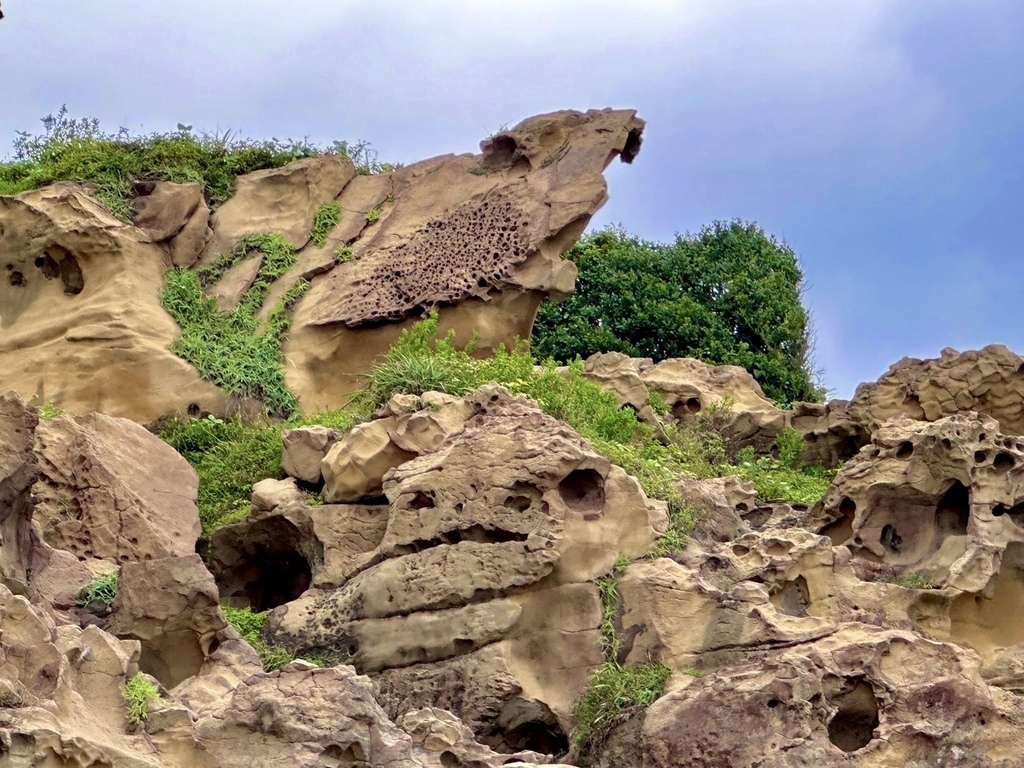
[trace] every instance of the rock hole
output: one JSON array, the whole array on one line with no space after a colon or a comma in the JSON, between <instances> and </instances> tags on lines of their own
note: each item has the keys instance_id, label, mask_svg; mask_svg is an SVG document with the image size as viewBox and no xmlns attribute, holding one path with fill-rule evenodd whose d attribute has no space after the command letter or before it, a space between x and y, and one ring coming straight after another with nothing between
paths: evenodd
<instances>
[{"instance_id":1,"label":"rock hole","mask_svg":"<svg viewBox=\"0 0 1024 768\"><path fill-rule=\"evenodd\" d=\"M948 438L944 438L940 441L942 446L946 450L951 450L952 446L952 441Z\"/></svg>"},{"instance_id":2,"label":"rock hole","mask_svg":"<svg viewBox=\"0 0 1024 768\"><path fill-rule=\"evenodd\" d=\"M1024 527L1024 502L1021 502L1009 507L1002 504L998 504L993 508L992 513L995 517L1000 517L1004 515L1008 515L1012 522L1018 526Z\"/></svg>"},{"instance_id":3,"label":"rock hole","mask_svg":"<svg viewBox=\"0 0 1024 768\"><path fill-rule=\"evenodd\" d=\"M778 707L781 703L779 699L773 698L768 700L767 704L768 708L772 708L773 709Z\"/></svg>"},{"instance_id":4,"label":"rock hole","mask_svg":"<svg viewBox=\"0 0 1024 768\"><path fill-rule=\"evenodd\" d=\"M843 751L849 753L863 748L873 739L875 729L879 726L878 704L871 684L863 679L850 680L851 685L846 690L835 697L832 703L839 708L828 724L828 733L830 742Z\"/></svg>"},{"instance_id":5,"label":"rock hole","mask_svg":"<svg viewBox=\"0 0 1024 768\"><path fill-rule=\"evenodd\" d=\"M571 509L578 512L591 512L603 510L605 503L604 479L595 469L575 469L558 484L558 492L563 502Z\"/></svg>"},{"instance_id":6,"label":"rock hole","mask_svg":"<svg viewBox=\"0 0 1024 768\"><path fill-rule=\"evenodd\" d=\"M330 744L325 747L320 756L334 762L328 762L321 760L320 764L334 768L353 768L366 765L366 755L359 743L353 743L344 747L338 744Z\"/></svg>"},{"instance_id":7,"label":"rock hole","mask_svg":"<svg viewBox=\"0 0 1024 768\"><path fill-rule=\"evenodd\" d=\"M634 129L628 133L623 149L620 154L621 161L628 164L632 163L639 151L642 143L642 134L640 130Z\"/></svg>"},{"instance_id":8,"label":"rock hole","mask_svg":"<svg viewBox=\"0 0 1024 768\"><path fill-rule=\"evenodd\" d=\"M205 658L197 632L189 630L163 634L141 642L141 651L139 659L140 670L155 677L161 684L170 689L200 672Z\"/></svg>"},{"instance_id":9,"label":"rock hole","mask_svg":"<svg viewBox=\"0 0 1024 768\"><path fill-rule=\"evenodd\" d=\"M318 542L311 541L292 523L282 517L275 516L248 523L225 526L214 533L210 546L210 569L218 583L222 598L230 600L235 605L250 607L254 612L269 610L297 598L309 588L312 578L311 558L318 555L322 560L323 552L312 552Z\"/></svg>"},{"instance_id":10,"label":"rock hole","mask_svg":"<svg viewBox=\"0 0 1024 768\"><path fill-rule=\"evenodd\" d=\"M979 450L974 453L974 460L976 464L981 464L985 463L988 459L988 451Z\"/></svg>"},{"instance_id":11,"label":"rock hole","mask_svg":"<svg viewBox=\"0 0 1024 768\"><path fill-rule=\"evenodd\" d=\"M893 552L899 553L902 548L903 539L892 524L887 524L883 526L879 539L881 544Z\"/></svg>"},{"instance_id":12,"label":"rock hole","mask_svg":"<svg viewBox=\"0 0 1024 768\"><path fill-rule=\"evenodd\" d=\"M421 491L416 491L410 503L410 507L417 510L434 508L436 504L433 494Z\"/></svg>"},{"instance_id":13,"label":"rock hole","mask_svg":"<svg viewBox=\"0 0 1024 768\"><path fill-rule=\"evenodd\" d=\"M695 397L690 398L676 402L671 409L672 414L676 419L680 419L697 414L701 411L702 407L699 398Z\"/></svg>"},{"instance_id":14,"label":"rock hole","mask_svg":"<svg viewBox=\"0 0 1024 768\"><path fill-rule=\"evenodd\" d=\"M968 488L958 481L954 482L939 501L936 511L936 526L938 533L946 535L966 535L970 516L970 492Z\"/></svg>"},{"instance_id":15,"label":"rock hole","mask_svg":"<svg viewBox=\"0 0 1024 768\"><path fill-rule=\"evenodd\" d=\"M14 270L9 272L8 277L9 284L16 287L25 285L24 274L20 271Z\"/></svg>"},{"instance_id":16,"label":"rock hole","mask_svg":"<svg viewBox=\"0 0 1024 768\"><path fill-rule=\"evenodd\" d=\"M833 546L840 546L850 539L853 534L853 523L857 507L855 502L847 497L843 497L838 507L839 517L823 527L818 531L819 535L828 536L832 542Z\"/></svg>"},{"instance_id":17,"label":"rock hole","mask_svg":"<svg viewBox=\"0 0 1024 768\"><path fill-rule=\"evenodd\" d=\"M199 416L201 412L200 406L196 403L190 403L187 409L187 412L190 417L195 418Z\"/></svg>"},{"instance_id":18,"label":"rock hole","mask_svg":"<svg viewBox=\"0 0 1024 768\"><path fill-rule=\"evenodd\" d=\"M557 718L548 706L539 701L515 698L505 704L498 718L499 731L483 740L498 751L516 752L529 750L545 754L564 754L570 745L567 736L558 723Z\"/></svg>"},{"instance_id":19,"label":"rock hole","mask_svg":"<svg viewBox=\"0 0 1024 768\"><path fill-rule=\"evenodd\" d=\"M42 256L36 258L34 262L36 267L39 268L45 279L50 280L57 279L60 275L60 269L53 257L47 253Z\"/></svg>"},{"instance_id":20,"label":"rock hole","mask_svg":"<svg viewBox=\"0 0 1024 768\"><path fill-rule=\"evenodd\" d=\"M999 474L1004 474L1015 467L1015 460L1013 456L1007 452L1001 451L994 458L992 466Z\"/></svg>"},{"instance_id":21,"label":"rock hole","mask_svg":"<svg viewBox=\"0 0 1024 768\"><path fill-rule=\"evenodd\" d=\"M788 615L798 617L804 617L808 615L807 609L810 604L809 590L806 579L799 575L796 579L787 581L770 596L771 601L779 611Z\"/></svg>"},{"instance_id":22,"label":"rock hole","mask_svg":"<svg viewBox=\"0 0 1024 768\"><path fill-rule=\"evenodd\" d=\"M898 460L908 460L913 455L914 447L910 441L903 441L898 447L895 455Z\"/></svg>"}]
</instances>

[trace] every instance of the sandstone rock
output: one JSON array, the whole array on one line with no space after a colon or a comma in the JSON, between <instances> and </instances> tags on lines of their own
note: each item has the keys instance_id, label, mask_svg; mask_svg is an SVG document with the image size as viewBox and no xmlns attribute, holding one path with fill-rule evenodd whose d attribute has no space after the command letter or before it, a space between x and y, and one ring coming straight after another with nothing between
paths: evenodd
<instances>
[{"instance_id":1,"label":"sandstone rock","mask_svg":"<svg viewBox=\"0 0 1024 768\"><path fill-rule=\"evenodd\" d=\"M163 415L185 414L190 410L224 414L231 408L231 399L200 377L196 370L166 349L180 331L160 304L166 253L144 231L120 224L77 185L62 183L12 197L0 197L0 290L0 391L14 390L24 398L57 403L73 413L100 411L147 423Z\"/></svg>"},{"instance_id":2,"label":"sandstone rock","mask_svg":"<svg viewBox=\"0 0 1024 768\"><path fill-rule=\"evenodd\" d=\"M241 237L254 233L273 233L281 235L297 249L307 243L316 212L322 205L332 202L356 174L350 159L336 155L323 155L293 162L281 168L258 171L238 177L235 195L214 212L211 221L213 236L202 258L202 264L207 265L232 249Z\"/></svg>"},{"instance_id":3,"label":"sandstone rock","mask_svg":"<svg viewBox=\"0 0 1024 768\"><path fill-rule=\"evenodd\" d=\"M135 190L139 195L133 202L135 210L134 222L137 227L146 231L154 242L169 241L182 231L201 206L205 206L203 187L198 183L179 184L168 182L135 184Z\"/></svg>"},{"instance_id":4,"label":"sandstone rock","mask_svg":"<svg viewBox=\"0 0 1024 768\"><path fill-rule=\"evenodd\" d=\"M282 467L288 475L304 482L315 485L322 482L321 462L332 447L343 434L339 431L320 426L308 426L295 429L285 429L282 434L283 446Z\"/></svg>"},{"instance_id":5,"label":"sandstone rock","mask_svg":"<svg viewBox=\"0 0 1024 768\"><path fill-rule=\"evenodd\" d=\"M298 504L302 504L306 497L298 488L293 478L287 478L282 480L268 479L253 484L252 503L253 509L257 512L270 511L280 506Z\"/></svg>"},{"instance_id":6,"label":"sandstone rock","mask_svg":"<svg viewBox=\"0 0 1024 768\"><path fill-rule=\"evenodd\" d=\"M413 458L415 454L400 449L391 441L387 424L383 421L372 421L355 427L330 449L321 463L321 471L325 484L323 492L324 500L330 503L353 502L381 497L383 477L388 471Z\"/></svg>"},{"instance_id":7,"label":"sandstone rock","mask_svg":"<svg viewBox=\"0 0 1024 768\"><path fill-rule=\"evenodd\" d=\"M47 542L55 548L67 550L82 560L97 558L118 563L193 553L200 531L197 504L198 477L190 465L167 444L132 421L98 414L74 417L66 416L41 421L35 432L35 447L42 473L32 490L37 500L35 517Z\"/></svg>"},{"instance_id":8,"label":"sandstone rock","mask_svg":"<svg viewBox=\"0 0 1024 768\"><path fill-rule=\"evenodd\" d=\"M390 434L410 447L433 448L387 472L383 481L385 526L369 521L349 533L349 564L361 563L346 576L341 573L272 612L266 630L270 639L300 653L352 664L389 680L384 699L403 702L393 713L435 702L465 715L476 733L509 749L527 748L534 736L552 744L563 738L572 701L585 684L588 670L601 661L599 599L591 580L609 571L620 553L635 557L646 552L667 523L663 504L647 502L635 480L597 455L571 429L499 387L489 386L460 402L446 399L440 410L412 411L413 400L396 398L377 422L393 422ZM437 445L432 436L459 423L454 414L473 414ZM452 692L451 687L480 689L472 698ZM341 525L331 535L346 532Z\"/></svg>"},{"instance_id":9,"label":"sandstone rock","mask_svg":"<svg viewBox=\"0 0 1024 768\"><path fill-rule=\"evenodd\" d=\"M693 536L702 541L728 541L734 538L741 532L749 529L742 515L755 508L756 494L753 484L732 476L717 478L679 478L678 487L685 503L696 512L696 523Z\"/></svg>"}]
</instances>

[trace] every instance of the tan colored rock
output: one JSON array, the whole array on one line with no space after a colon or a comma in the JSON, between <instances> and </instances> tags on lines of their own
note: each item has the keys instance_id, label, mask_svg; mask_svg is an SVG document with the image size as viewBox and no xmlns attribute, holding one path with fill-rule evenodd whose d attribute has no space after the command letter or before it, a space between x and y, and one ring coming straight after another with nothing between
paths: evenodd
<instances>
[{"instance_id":1,"label":"tan colored rock","mask_svg":"<svg viewBox=\"0 0 1024 768\"><path fill-rule=\"evenodd\" d=\"M322 461L332 447L342 436L341 431L319 426L308 426L295 429L285 429L282 434L283 447L282 468L290 476L310 484L320 484L323 479L320 466Z\"/></svg>"},{"instance_id":2,"label":"tan colored rock","mask_svg":"<svg viewBox=\"0 0 1024 768\"><path fill-rule=\"evenodd\" d=\"M253 509L257 512L263 512L270 511L280 506L304 503L306 497L298 488L293 478L287 478L282 480L268 479L253 484L252 503Z\"/></svg>"},{"instance_id":3,"label":"tan colored rock","mask_svg":"<svg viewBox=\"0 0 1024 768\"><path fill-rule=\"evenodd\" d=\"M67 550L80 559L102 558L113 564L193 553L200 531L197 505L198 477L190 465L167 444L132 421L99 414L83 416L64 416L40 422L35 431L35 450L39 458L41 476L32 488L37 501L35 516L45 540L54 548Z\"/></svg>"},{"instance_id":4,"label":"tan colored rock","mask_svg":"<svg viewBox=\"0 0 1024 768\"><path fill-rule=\"evenodd\" d=\"M187 268L193 267L198 261L212 235L212 231L209 227L211 212L209 208L204 201L192 215L179 233L168 244L169 255L173 266Z\"/></svg>"},{"instance_id":5,"label":"tan colored rock","mask_svg":"<svg viewBox=\"0 0 1024 768\"><path fill-rule=\"evenodd\" d=\"M742 532L750 529L742 516L756 507L756 492L753 484L733 476L717 478L680 478L677 484L685 504L696 512L696 523L693 536L702 541L730 541Z\"/></svg>"},{"instance_id":6,"label":"tan colored rock","mask_svg":"<svg viewBox=\"0 0 1024 768\"><path fill-rule=\"evenodd\" d=\"M307 243L316 212L321 206L334 200L356 174L350 159L336 155L322 155L296 161L281 168L258 171L238 177L235 194L212 215L211 225L214 234L202 258L202 265L210 265L218 256L228 253L243 236L256 233L278 234L298 249Z\"/></svg>"},{"instance_id":7,"label":"tan colored rock","mask_svg":"<svg viewBox=\"0 0 1024 768\"><path fill-rule=\"evenodd\" d=\"M201 378L196 370L166 349L180 331L160 304L167 255L143 230L121 224L77 185L61 183L13 197L0 197L0 295L0 391L14 390L24 398L56 403L74 413L100 411L146 423L161 416L197 412L226 414L233 400Z\"/></svg>"},{"instance_id":8,"label":"tan colored rock","mask_svg":"<svg viewBox=\"0 0 1024 768\"><path fill-rule=\"evenodd\" d=\"M107 628L110 633L124 639L138 640L141 644L140 669L156 678L169 689L200 672L207 657L219 641L217 634L227 626L219 607L219 596L216 584L197 554L184 557L165 558L142 563L127 563L121 568L113 614Z\"/></svg>"},{"instance_id":9,"label":"tan colored rock","mask_svg":"<svg viewBox=\"0 0 1024 768\"><path fill-rule=\"evenodd\" d=\"M216 300L221 312L229 313L235 309L246 291L250 288L257 277L264 262L263 254L255 254L228 269L224 276L208 291L208 295Z\"/></svg>"},{"instance_id":10,"label":"tan colored rock","mask_svg":"<svg viewBox=\"0 0 1024 768\"><path fill-rule=\"evenodd\" d=\"M329 503L356 502L381 497L383 477L388 471L413 458L414 454L399 448L391 441L387 423L383 421L373 421L358 425L332 447L321 462L321 471L325 484L323 492L324 500Z\"/></svg>"},{"instance_id":11,"label":"tan colored rock","mask_svg":"<svg viewBox=\"0 0 1024 768\"><path fill-rule=\"evenodd\" d=\"M135 190L139 196L132 201L135 211L134 224L147 232L154 242L164 242L172 239L182 231L201 206L205 207L203 188L199 183L180 184L169 182L150 182L135 185Z\"/></svg>"},{"instance_id":12,"label":"tan colored rock","mask_svg":"<svg viewBox=\"0 0 1024 768\"><path fill-rule=\"evenodd\" d=\"M563 739L573 701L585 685L588 670L601 659L599 599L591 580L608 572L619 555L636 557L646 552L667 522L663 504L647 502L637 482L593 452L571 429L499 387L489 386L461 401L443 397L437 411L411 398L394 398L377 423L411 425L402 438L433 448L393 469L384 478L386 528L349 528L350 571L317 581L321 586L276 609L267 622L268 637L298 652L349 664L387 679L385 699L409 708L439 702L466 716L486 742L517 750L532 743L533 734L545 741ZM482 688L469 703L446 688L457 685ZM466 422L440 442L422 438L455 426L458 413ZM375 540L372 553L358 544ZM345 525L338 525L332 535L345 534Z\"/></svg>"}]
</instances>

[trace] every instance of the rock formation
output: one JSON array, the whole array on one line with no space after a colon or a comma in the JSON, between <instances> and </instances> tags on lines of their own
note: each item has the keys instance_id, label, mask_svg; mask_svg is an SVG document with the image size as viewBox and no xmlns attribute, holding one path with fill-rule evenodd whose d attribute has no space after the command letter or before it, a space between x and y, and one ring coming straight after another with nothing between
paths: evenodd
<instances>
[{"instance_id":1,"label":"rock formation","mask_svg":"<svg viewBox=\"0 0 1024 768\"><path fill-rule=\"evenodd\" d=\"M214 212L209 209L198 184L136 183L134 227L116 220L80 186L64 182L0 201L0 393L8 390L82 414L97 411L149 423L168 415L230 412L252 407L203 380L196 369L166 349L181 331L160 304L164 273L169 267L204 268L232 250L240 237L254 233L277 234L298 251L295 265L270 287L264 309L269 312L301 278L313 284L298 304L285 350L287 383L308 412L339 406L360 384L359 377L408 325L429 309L440 309L442 330L454 329L463 344L476 334L481 352L528 337L541 300L573 292L576 267L560 259L607 197L602 171L616 156L630 163L639 150L644 123L631 111L605 111L564 112L533 117L482 142L482 155L447 155L377 175L358 175L349 159L328 154L238 178L236 194ZM263 257L253 256L228 270L209 293L230 308L255 279ZM320 206L337 203L341 219L321 246L310 241L310 231Z\"/></svg>"}]
</instances>

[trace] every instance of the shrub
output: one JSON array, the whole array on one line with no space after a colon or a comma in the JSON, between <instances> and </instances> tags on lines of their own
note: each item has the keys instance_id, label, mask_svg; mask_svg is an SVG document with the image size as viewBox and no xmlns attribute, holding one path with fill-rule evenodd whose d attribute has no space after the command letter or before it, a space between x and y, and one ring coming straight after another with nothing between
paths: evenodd
<instances>
[{"instance_id":1,"label":"shrub","mask_svg":"<svg viewBox=\"0 0 1024 768\"><path fill-rule=\"evenodd\" d=\"M135 675L126 685L123 690L123 697L126 703L128 722L134 726L138 726L148 718L148 703L151 698L161 699L158 688L145 676L140 673Z\"/></svg>"},{"instance_id":2,"label":"shrub","mask_svg":"<svg viewBox=\"0 0 1024 768\"><path fill-rule=\"evenodd\" d=\"M268 672L278 670L294 660L294 655L285 649L268 644L262 637L261 633L269 611L255 613L249 608L239 609L224 605L222 609L226 619L239 633L247 643L257 651L264 669Z\"/></svg>"},{"instance_id":3,"label":"shrub","mask_svg":"<svg viewBox=\"0 0 1024 768\"><path fill-rule=\"evenodd\" d=\"M191 127L179 124L176 132L133 135L124 127L112 134L104 132L96 118L72 118L64 105L56 114L42 118L43 133L19 132L14 142L14 162L0 163L0 195L14 194L61 180L97 184L96 197L123 221L130 222L133 214L131 203L133 182L148 180L201 183L210 204L217 205L233 195L237 176L259 170L281 167L295 160L329 152L351 157L360 173L376 173L392 167L379 162L368 143L335 141L330 148L318 147L307 140L258 140L241 137L230 131L219 133L194 133Z\"/></svg>"},{"instance_id":4,"label":"shrub","mask_svg":"<svg viewBox=\"0 0 1024 768\"><path fill-rule=\"evenodd\" d=\"M175 269L167 273L163 304L182 330L182 335L171 344L171 351L194 365L203 376L229 393L262 400L275 415L288 416L297 410L298 402L285 383L281 347L291 323L290 309L308 287L308 283L300 281L286 293L263 321L259 315L272 284L295 263L295 251L280 235L254 235L242 239L234 250L204 270ZM230 267L257 253L263 254L263 262L256 278L232 312L222 312L215 300L207 297L204 289L219 280Z\"/></svg>"},{"instance_id":5,"label":"shrub","mask_svg":"<svg viewBox=\"0 0 1024 768\"><path fill-rule=\"evenodd\" d=\"M118 583L118 570L106 575L90 581L80 589L75 601L76 605L84 607L98 601L108 607L112 605L116 598Z\"/></svg>"},{"instance_id":6,"label":"shrub","mask_svg":"<svg viewBox=\"0 0 1024 768\"><path fill-rule=\"evenodd\" d=\"M823 395L811 372L809 316L800 301L803 275L793 249L769 236L755 224L717 221L693 236L678 237L672 245L644 241L617 230L607 230L587 236L567 254L579 270L576 292L567 302L542 305L532 336L537 354L565 361L603 351L617 351L636 357L651 357L657 361L673 357L695 357L710 363L739 365L750 371L769 397L785 405L794 400L820 400Z\"/></svg>"}]
</instances>

